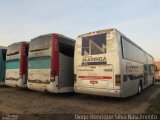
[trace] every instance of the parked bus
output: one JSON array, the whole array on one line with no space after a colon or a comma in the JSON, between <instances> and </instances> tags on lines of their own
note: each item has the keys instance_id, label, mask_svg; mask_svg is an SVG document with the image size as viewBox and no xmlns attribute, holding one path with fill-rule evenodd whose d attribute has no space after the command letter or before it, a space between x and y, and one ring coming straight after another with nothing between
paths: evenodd
<instances>
[{"instance_id":1,"label":"parked bus","mask_svg":"<svg viewBox=\"0 0 160 120\"><path fill-rule=\"evenodd\" d=\"M5 68L6 54L6 48L1 46L0 47L0 85L4 85L5 79Z\"/></svg>"},{"instance_id":2,"label":"parked bus","mask_svg":"<svg viewBox=\"0 0 160 120\"><path fill-rule=\"evenodd\" d=\"M51 34L42 35L40 36L35 38L30 41L29 51L29 55L28 60L29 60L28 79L27 84L28 88L33 90L46 92L56 93L71 92L73 91L74 79L73 68L73 64L74 46L75 42L74 40L64 36L60 34L53 33Z\"/></svg>"},{"instance_id":3,"label":"parked bus","mask_svg":"<svg viewBox=\"0 0 160 120\"><path fill-rule=\"evenodd\" d=\"M139 93L154 82L154 61L152 56L147 53L140 47L130 40L116 29L105 29L107 30L102 30L88 33L78 36L75 44L74 65L74 78L75 76L74 88L75 92L82 93L97 95L117 97L127 97Z\"/></svg>"},{"instance_id":4,"label":"parked bus","mask_svg":"<svg viewBox=\"0 0 160 120\"><path fill-rule=\"evenodd\" d=\"M7 86L16 87L24 88L28 86L27 85L26 82L27 84L28 68L28 50L29 44L26 42L17 42L19 43L14 43L8 46L7 48L6 65L6 76L5 83Z\"/></svg>"}]
</instances>

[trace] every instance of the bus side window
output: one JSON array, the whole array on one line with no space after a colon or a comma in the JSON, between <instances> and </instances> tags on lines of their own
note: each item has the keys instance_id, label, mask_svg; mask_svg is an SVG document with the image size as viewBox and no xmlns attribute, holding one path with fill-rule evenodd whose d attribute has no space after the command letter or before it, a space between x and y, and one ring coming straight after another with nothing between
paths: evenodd
<instances>
[{"instance_id":1,"label":"bus side window","mask_svg":"<svg viewBox=\"0 0 160 120\"><path fill-rule=\"evenodd\" d=\"M121 44L122 58L125 59L130 60L136 62L144 63L144 51L140 48L134 44L130 41L128 41L130 40L126 38L121 36Z\"/></svg>"},{"instance_id":2,"label":"bus side window","mask_svg":"<svg viewBox=\"0 0 160 120\"><path fill-rule=\"evenodd\" d=\"M64 54L65 55L70 57L73 57L74 56L74 47L73 46L68 45L64 43L61 43L59 42L59 51L60 51L60 53ZM66 40L64 38L61 38L61 39ZM68 42L70 42L69 40ZM67 40L67 39L66 39Z\"/></svg>"},{"instance_id":3,"label":"bus side window","mask_svg":"<svg viewBox=\"0 0 160 120\"><path fill-rule=\"evenodd\" d=\"M60 44L59 45L59 49L60 53L61 53L67 56L72 57L73 57L74 53L74 49L70 48L71 47L66 45Z\"/></svg>"},{"instance_id":4,"label":"bus side window","mask_svg":"<svg viewBox=\"0 0 160 120\"><path fill-rule=\"evenodd\" d=\"M124 54L123 41L123 37L121 35L121 47L122 57L124 60Z\"/></svg>"},{"instance_id":5,"label":"bus side window","mask_svg":"<svg viewBox=\"0 0 160 120\"><path fill-rule=\"evenodd\" d=\"M154 66L155 65L151 64L149 66L149 73L151 76L154 72Z\"/></svg>"},{"instance_id":6,"label":"bus side window","mask_svg":"<svg viewBox=\"0 0 160 120\"><path fill-rule=\"evenodd\" d=\"M6 61L6 54L7 50L6 49L2 49L2 51L3 61Z\"/></svg>"},{"instance_id":7,"label":"bus side window","mask_svg":"<svg viewBox=\"0 0 160 120\"><path fill-rule=\"evenodd\" d=\"M148 71L147 66L148 65L144 64L144 76L147 76L148 75Z\"/></svg>"},{"instance_id":8,"label":"bus side window","mask_svg":"<svg viewBox=\"0 0 160 120\"><path fill-rule=\"evenodd\" d=\"M28 56L29 44L26 44L25 51L26 56Z\"/></svg>"}]
</instances>

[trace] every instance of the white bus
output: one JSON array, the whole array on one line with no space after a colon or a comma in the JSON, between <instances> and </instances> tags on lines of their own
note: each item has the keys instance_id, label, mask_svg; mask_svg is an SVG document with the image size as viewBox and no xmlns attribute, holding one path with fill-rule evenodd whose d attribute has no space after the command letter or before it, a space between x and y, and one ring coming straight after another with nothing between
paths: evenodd
<instances>
[{"instance_id":1,"label":"white bus","mask_svg":"<svg viewBox=\"0 0 160 120\"><path fill-rule=\"evenodd\" d=\"M29 49L28 64L29 62L28 71L28 79L27 84L28 88L33 90L45 92L45 91L53 93L73 92L74 81L73 64L73 60L74 50L75 40L72 39L56 33L51 33L53 34L48 34L39 36L35 38L30 41Z\"/></svg>"},{"instance_id":2,"label":"white bus","mask_svg":"<svg viewBox=\"0 0 160 120\"><path fill-rule=\"evenodd\" d=\"M143 89L154 83L154 60L152 56L147 53L140 47L130 40L116 29L105 29L107 30L102 30L88 33L78 36L75 46L74 69L74 88L75 92L89 94L105 96L120 97L127 97L133 95L137 93L141 93Z\"/></svg>"},{"instance_id":3,"label":"white bus","mask_svg":"<svg viewBox=\"0 0 160 120\"><path fill-rule=\"evenodd\" d=\"M12 44L7 47L6 62L6 74L5 83L7 86L23 88L26 88L27 87L26 83L27 85L28 69L28 50L29 44L27 42L23 41L24 42L20 42L14 43Z\"/></svg>"}]
</instances>

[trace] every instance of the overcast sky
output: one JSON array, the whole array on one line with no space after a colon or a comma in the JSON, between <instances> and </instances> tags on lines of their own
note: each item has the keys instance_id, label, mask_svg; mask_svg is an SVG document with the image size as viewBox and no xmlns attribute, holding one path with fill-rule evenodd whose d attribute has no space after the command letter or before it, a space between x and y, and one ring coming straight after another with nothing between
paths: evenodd
<instances>
[{"instance_id":1,"label":"overcast sky","mask_svg":"<svg viewBox=\"0 0 160 120\"><path fill-rule=\"evenodd\" d=\"M57 32L65 35L74 39L79 35L84 33L102 29L111 28L116 28L129 38L140 46L146 51L152 55L156 60L159 59L160 61L160 0L0 0L0 46L8 46L8 45L18 41L30 41L30 39L38 36L43 34Z\"/></svg>"}]
</instances>

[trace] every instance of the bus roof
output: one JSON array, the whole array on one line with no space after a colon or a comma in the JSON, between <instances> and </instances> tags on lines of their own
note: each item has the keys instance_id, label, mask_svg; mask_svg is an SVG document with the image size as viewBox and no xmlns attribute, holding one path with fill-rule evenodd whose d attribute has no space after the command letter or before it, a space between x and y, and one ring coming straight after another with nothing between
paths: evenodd
<instances>
[{"instance_id":1,"label":"bus roof","mask_svg":"<svg viewBox=\"0 0 160 120\"><path fill-rule=\"evenodd\" d=\"M19 41L21 42L16 42L9 45L8 47L14 45L16 45L20 43L24 42L28 44L30 44L26 41Z\"/></svg>"},{"instance_id":2,"label":"bus roof","mask_svg":"<svg viewBox=\"0 0 160 120\"><path fill-rule=\"evenodd\" d=\"M65 40L62 39L58 42L65 44L67 44L71 46L74 46L75 40L71 38L70 38L58 33L49 33L51 34L47 34L41 35L32 39L31 40L31 41L37 38L42 37L51 37L53 35L58 35L58 36L69 40L69 42Z\"/></svg>"},{"instance_id":3,"label":"bus roof","mask_svg":"<svg viewBox=\"0 0 160 120\"><path fill-rule=\"evenodd\" d=\"M91 35L97 33L106 32L115 30L118 31L118 30L114 28L109 28L111 29L106 29L94 31L82 34L77 37L83 37Z\"/></svg>"},{"instance_id":4,"label":"bus roof","mask_svg":"<svg viewBox=\"0 0 160 120\"><path fill-rule=\"evenodd\" d=\"M0 46L0 49L6 49L8 47L3 46Z\"/></svg>"},{"instance_id":5,"label":"bus roof","mask_svg":"<svg viewBox=\"0 0 160 120\"><path fill-rule=\"evenodd\" d=\"M98 30L96 31L90 32L79 35L78 37L83 37L88 36L93 34L105 32L114 31L119 32L123 37L127 38L128 41L134 45L147 54L151 57L153 58L154 57L149 54L138 45L132 41L118 30L115 28L111 28L109 29Z\"/></svg>"}]
</instances>

